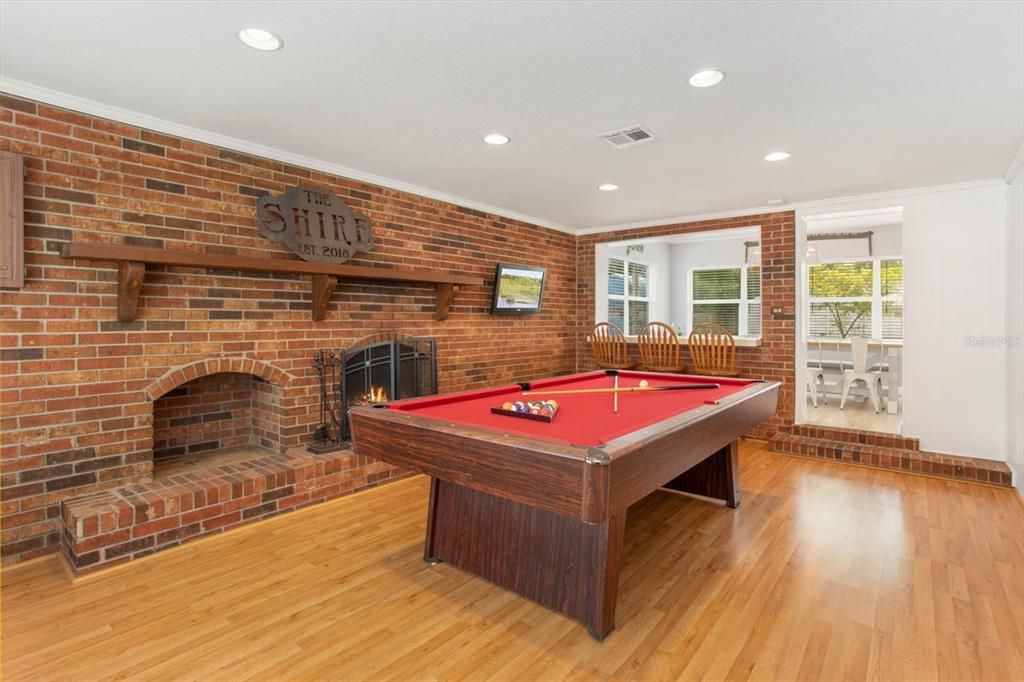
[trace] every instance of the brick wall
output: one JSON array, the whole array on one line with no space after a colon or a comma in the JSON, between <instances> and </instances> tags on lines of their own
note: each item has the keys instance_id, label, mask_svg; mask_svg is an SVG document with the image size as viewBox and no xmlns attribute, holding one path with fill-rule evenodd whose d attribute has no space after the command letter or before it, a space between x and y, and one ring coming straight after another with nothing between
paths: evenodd
<instances>
[{"instance_id":1,"label":"brick wall","mask_svg":"<svg viewBox=\"0 0 1024 682\"><path fill-rule=\"evenodd\" d=\"M280 448L307 443L318 418L318 395L310 358L318 347L338 348L375 331L404 330L438 339L439 390L448 391L570 371L576 362L576 240L570 235L386 188L379 187L3 95L0 101L0 147L26 157L26 287L0 292L0 404L2 419L0 538L5 564L57 550L61 500L149 478L152 470L153 402L189 380L216 370L256 374L279 388L253 415L275 410L280 416ZM137 321L125 324L115 321L115 269L109 264L61 259L58 251L66 241L88 241L200 252L294 259L283 247L259 236L254 219L256 197L301 183L325 186L372 219L377 239L375 252L358 256L356 264L450 270L484 278L489 285L462 288L447 321L435 322L433 289L415 286L340 283L323 322L311 323L309 286L307 278L182 268L148 267ZM490 316L490 283L497 260L545 265L549 271L543 313L521 319ZM388 472L347 473L351 480L379 480Z\"/></svg>"},{"instance_id":2,"label":"brick wall","mask_svg":"<svg viewBox=\"0 0 1024 682\"><path fill-rule=\"evenodd\" d=\"M751 435L768 439L777 433L790 431L794 418L795 394L794 382L795 342L795 215L792 211L723 219L666 225L582 236L577 239L577 326L576 333L578 369L592 369L592 356L586 338L594 324L595 296L594 285L595 245L600 243L760 225L762 250L762 341L759 347L737 349L737 363L743 376L782 381L777 416L763 424ZM689 364L689 358L684 350L684 360Z\"/></svg>"}]
</instances>

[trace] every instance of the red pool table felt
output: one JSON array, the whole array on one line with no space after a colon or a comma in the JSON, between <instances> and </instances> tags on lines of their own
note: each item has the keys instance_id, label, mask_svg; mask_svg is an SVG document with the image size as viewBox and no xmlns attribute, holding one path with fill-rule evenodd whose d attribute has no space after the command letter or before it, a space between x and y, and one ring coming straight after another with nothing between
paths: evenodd
<instances>
[{"instance_id":1,"label":"red pool table felt","mask_svg":"<svg viewBox=\"0 0 1024 682\"><path fill-rule=\"evenodd\" d=\"M620 392L618 413L613 412L613 393L523 396L519 384L514 385L393 402L389 408L429 418L489 429L505 434L516 434L583 446L600 446L608 441L723 398L750 386L755 380L627 371L619 371L619 387L636 387L645 378L651 386L717 383L719 388L640 393L636 392ZM551 423L491 413L490 407L499 407L507 401L548 399L558 400L559 410ZM604 370L529 382L531 390L568 390L613 387L614 380Z\"/></svg>"}]
</instances>

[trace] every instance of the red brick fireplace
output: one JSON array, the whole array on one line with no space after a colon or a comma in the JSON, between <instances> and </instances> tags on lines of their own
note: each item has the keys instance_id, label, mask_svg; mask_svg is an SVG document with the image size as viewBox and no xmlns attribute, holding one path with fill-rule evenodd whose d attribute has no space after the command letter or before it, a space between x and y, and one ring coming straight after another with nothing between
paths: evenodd
<instances>
[{"instance_id":1,"label":"red brick fireplace","mask_svg":"<svg viewBox=\"0 0 1024 682\"><path fill-rule=\"evenodd\" d=\"M572 235L455 205L4 95L0 97L0 148L24 156L26 286L0 291L0 324L2 556L6 565L63 549L80 571L126 560L175 543L378 484L400 474L389 466L355 457L349 450L317 456L305 452L319 423L319 385L312 361L317 349L342 349L371 334L410 330L437 340L438 390L449 391L574 370L575 241ZM436 321L436 289L415 283L340 281L328 303L325 320L311 320L312 300L308 276L180 266L148 266L134 322L117 322L116 264L60 257L63 244L88 243L295 261L284 246L263 237L256 228L256 199L301 184L325 187L372 220L377 246L353 260L352 265L430 269L465 274L487 283L460 289L446 321ZM548 268L544 311L526 320L490 316L490 283L496 261L525 261ZM264 448L256 458L160 476L153 464L180 448L199 465L210 453L240 446ZM231 410L203 405L217 391L229 393Z\"/></svg>"}]
</instances>

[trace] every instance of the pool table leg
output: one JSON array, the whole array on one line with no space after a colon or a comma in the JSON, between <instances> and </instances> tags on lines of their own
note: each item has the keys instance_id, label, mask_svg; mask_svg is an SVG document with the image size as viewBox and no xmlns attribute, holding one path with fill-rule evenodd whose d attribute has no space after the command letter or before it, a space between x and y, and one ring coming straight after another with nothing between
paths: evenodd
<instances>
[{"instance_id":1,"label":"pool table leg","mask_svg":"<svg viewBox=\"0 0 1024 682\"><path fill-rule=\"evenodd\" d=\"M671 489L724 500L729 508L738 508L740 501L738 450L738 441L734 440L701 462L669 482L663 487Z\"/></svg>"},{"instance_id":2,"label":"pool table leg","mask_svg":"<svg viewBox=\"0 0 1024 682\"><path fill-rule=\"evenodd\" d=\"M438 498L440 480L431 476L430 483L428 509L426 528L425 532L424 553L423 560L430 565L435 565L443 562L435 553L435 514Z\"/></svg>"},{"instance_id":3,"label":"pool table leg","mask_svg":"<svg viewBox=\"0 0 1024 682\"><path fill-rule=\"evenodd\" d=\"M586 523L579 519L525 505L438 479L432 479L423 559L429 563L443 562L481 577L582 622L599 642L613 630L627 509L615 511L603 523Z\"/></svg>"},{"instance_id":4,"label":"pool table leg","mask_svg":"<svg viewBox=\"0 0 1024 682\"><path fill-rule=\"evenodd\" d=\"M594 574L591 579L596 599L583 617L590 635L600 643L614 628L615 615L619 578L619 571L623 552L626 509L612 514L607 522L603 524L583 525L592 534L583 534L584 539L589 536L590 552Z\"/></svg>"}]
</instances>

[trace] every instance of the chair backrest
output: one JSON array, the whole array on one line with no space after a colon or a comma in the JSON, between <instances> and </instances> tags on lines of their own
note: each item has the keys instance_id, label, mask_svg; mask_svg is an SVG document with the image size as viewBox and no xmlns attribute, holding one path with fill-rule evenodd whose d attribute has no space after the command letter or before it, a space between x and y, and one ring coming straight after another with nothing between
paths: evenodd
<instances>
[{"instance_id":1,"label":"chair backrest","mask_svg":"<svg viewBox=\"0 0 1024 682\"><path fill-rule=\"evenodd\" d=\"M675 330L667 324L659 322L649 322L642 327L638 334L638 349L642 365L647 368L656 369L682 369L682 348Z\"/></svg>"},{"instance_id":2,"label":"chair backrest","mask_svg":"<svg viewBox=\"0 0 1024 682\"><path fill-rule=\"evenodd\" d=\"M591 347L594 358L598 366L612 368L626 364L628 360L628 349L624 334L617 325L606 322L602 322L595 325L591 333Z\"/></svg>"},{"instance_id":3,"label":"chair backrest","mask_svg":"<svg viewBox=\"0 0 1024 682\"><path fill-rule=\"evenodd\" d=\"M823 369L823 349L821 341L815 338L809 338L808 343L809 357L808 366L818 369ZM816 351L816 360L817 364L815 366L813 355L815 355L814 351Z\"/></svg>"},{"instance_id":4,"label":"chair backrest","mask_svg":"<svg viewBox=\"0 0 1024 682\"><path fill-rule=\"evenodd\" d=\"M868 339L861 337L855 337L851 339L851 350L853 371L859 373L863 373L867 371L868 367Z\"/></svg>"},{"instance_id":5,"label":"chair backrest","mask_svg":"<svg viewBox=\"0 0 1024 682\"><path fill-rule=\"evenodd\" d=\"M693 327L688 339L689 349L695 370L702 373L729 372L736 372L735 355L735 342L731 333L723 326L713 323L701 323Z\"/></svg>"}]
</instances>

